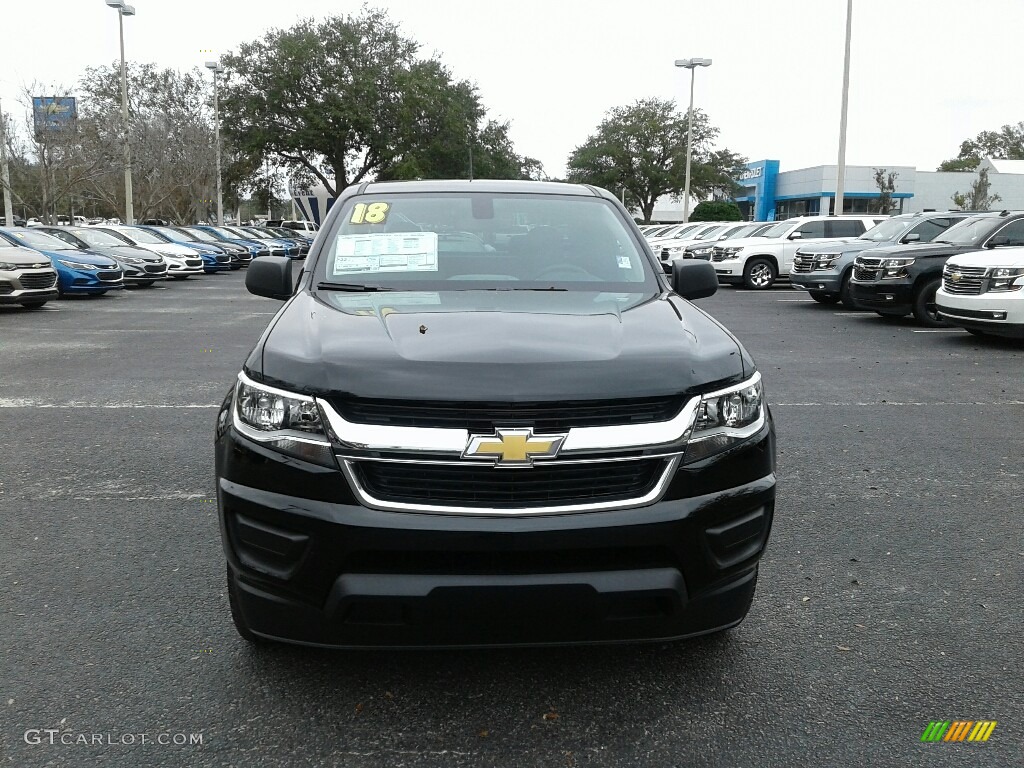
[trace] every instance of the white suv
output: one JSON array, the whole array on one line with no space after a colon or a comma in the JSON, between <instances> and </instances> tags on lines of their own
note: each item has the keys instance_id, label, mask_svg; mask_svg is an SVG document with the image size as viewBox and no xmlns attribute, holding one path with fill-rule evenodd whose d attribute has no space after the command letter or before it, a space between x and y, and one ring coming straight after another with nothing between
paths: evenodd
<instances>
[{"instance_id":1,"label":"white suv","mask_svg":"<svg viewBox=\"0 0 1024 768\"><path fill-rule=\"evenodd\" d=\"M1024 247L1010 247L954 255L944 265L942 283L936 294L936 308L941 318L976 335L993 335L1024 339Z\"/></svg>"},{"instance_id":2,"label":"white suv","mask_svg":"<svg viewBox=\"0 0 1024 768\"><path fill-rule=\"evenodd\" d=\"M789 276L797 249L811 242L832 241L855 238L887 217L883 216L858 216L845 215L797 217L780 222L757 237L731 240L714 247L711 260L721 282L741 284L750 289L769 289L779 276Z\"/></svg>"}]
</instances>

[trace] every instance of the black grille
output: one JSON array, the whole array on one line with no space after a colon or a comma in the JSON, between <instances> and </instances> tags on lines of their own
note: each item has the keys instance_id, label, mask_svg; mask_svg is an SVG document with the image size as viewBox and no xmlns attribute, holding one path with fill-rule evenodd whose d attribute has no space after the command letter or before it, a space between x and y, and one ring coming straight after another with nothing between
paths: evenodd
<instances>
[{"instance_id":1,"label":"black grille","mask_svg":"<svg viewBox=\"0 0 1024 768\"><path fill-rule=\"evenodd\" d=\"M158 274L166 272L167 267L163 264L146 264L144 268L146 273L153 274Z\"/></svg>"},{"instance_id":2,"label":"black grille","mask_svg":"<svg viewBox=\"0 0 1024 768\"><path fill-rule=\"evenodd\" d=\"M97 279L104 281L117 281L122 279L122 271L102 271L97 273Z\"/></svg>"},{"instance_id":3,"label":"black grille","mask_svg":"<svg viewBox=\"0 0 1024 768\"><path fill-rule=\"evenodd\" d=\"M11 282L7 281L0 281L0 295L4 295L13 293L14 288Z\"/></svg>"},{"instance_id":4,"label":"black grille","mask_svg":"<svg viewBox=\"0 0 1024 768\"><path fill-rule=\"evenodd\" d=\"M459 466L363 461L355 464L360 483L369 494L381 500L405 503L468 506L523 507L625 500L643 496L655 486L665 465L664 459L643 459L639 460L551 466L537 466L527 469L500 469L488 466Z\"/></svg>"},{"instance_id":5,"label":"black grille","mask_svg":"<svg viewBox=\"0 0 1024 768\"><path fill-rule=\"evenodd\" d=\"M355 399L334 403L347 421L365 424L420 427L458 428L473 431L489 431L496 426L533 427L537 432L563 430L575 427L609 426L666 421L678 414L686 398L679 396L617 400L508 403L492 403Z\"/></svg>"},{"instance_id":6,"label":"black grille","mask_svg":"<svg viewBox=\"0 0 1024 768\"><path fill-rule=\"evenodd\" d=\"M198 258L187 258L185 261L186 266L192 268L199 267L203 265L202 259Z\"/></svg>"},{"instance_id":7,"label":"black grille","mask_svg":"<svg viewBox=\"0 0 1024 768\"><path fill-rule=\"evenodd\" d=\"M858 257L855 262L853 277L858 281L871 282L877 281L880 277L880 271L882 259L873 257Z\"/></svg>"},{"instance_id":8,"label":"black grille","mask_svg":"<svg viewBox=\"0 0 1024 768\"><path fill-rule=\"evenodd\" d=\"M25 274L21 275L19 281L24 289L43 289L50 288L56 283L57 277L55 272L43 273Z\"/></svg>"},{"instance_id":9,"label":"black grille","mask_svg":"<svg viewBox=\"0 0 1024 768\"><path fill-rule=\"evenodd\" d=\"M221 263L230 263L230 256L226 255L215 255L216 262Z\"/></svg>"}]
</instances>

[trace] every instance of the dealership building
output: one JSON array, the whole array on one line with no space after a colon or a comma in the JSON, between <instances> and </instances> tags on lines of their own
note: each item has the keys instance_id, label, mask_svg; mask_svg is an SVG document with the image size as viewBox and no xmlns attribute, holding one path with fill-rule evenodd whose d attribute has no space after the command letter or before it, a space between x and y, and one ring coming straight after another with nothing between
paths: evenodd
<instances>
[{"instance_id":1,"label":"dealership building","mask_svg":"<svg viewBox=\"0 0 1024 768\"><path fill-rule=\"evenodd\" d=\"M747 220L775 220L801 215L834 214L837 179L837 165L827 165L781 172L779 160L760 160L748 164L738 180L741 188L734 198ZM968 193L971 185L978 177L977 172L943 172L919 170L912 166L851 166L847 165L844 186L844 213L867 213L880 194L875 178L876 168L896 174L893 195L893 213L948 209L954 207L952 196L957 193ZM989 194L999 196L998 208L1024 211L1024 160L1002 160L985 158L980 167L988 170L991 187ZM657 200L652 219L658 222L682 221L682 203L666 197Z\"/></svg>"}]
</instances>

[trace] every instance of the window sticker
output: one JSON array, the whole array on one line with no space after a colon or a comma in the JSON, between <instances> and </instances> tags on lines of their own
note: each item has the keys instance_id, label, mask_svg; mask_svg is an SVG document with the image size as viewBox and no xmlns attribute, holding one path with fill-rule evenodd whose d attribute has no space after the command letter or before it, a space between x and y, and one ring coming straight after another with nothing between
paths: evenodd
<instances>
[{"instance_id":1,"label":"window sticker","mask_svg":"<svg viewBox=\"0 0 1024 768\"><path fill-rule=\"evenodd\" d=\"M631 262L629 256L618 256L617 258L618 264L619 269L631 269Z\"/></svg>"},{"instance_id":2,"label":"window sticker","mask_svg":"<svg viewBox=\"0 0 1024 768\"><path fill-rule=\"evenodd\" d=\"M390 205L385 202L374 202L369 204L363 203L357 203L354 207L350 219L350 223L355 224L378 224L385 223Z\"/></svg>"},{"instance_id":3,"label":"window sticker","mask_svg":"<svg viewBox=\"0 0 1024 768\"><path fill-rule=\"evenodd\" d=\"M333 267L334 275L350 273L437 272L438 268L438 235L433 232L413 232L409 233L378 233L338 236Z\"/></svg>"}]
</instances>

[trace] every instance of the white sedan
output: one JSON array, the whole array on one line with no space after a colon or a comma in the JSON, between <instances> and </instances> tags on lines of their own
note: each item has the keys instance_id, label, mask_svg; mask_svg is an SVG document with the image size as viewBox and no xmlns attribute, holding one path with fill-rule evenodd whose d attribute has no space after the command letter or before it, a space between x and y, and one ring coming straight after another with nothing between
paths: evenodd
<instances>
[{"instance_id":1,"label":"white sedan","mask_svg":"<svg viewBox=\"0 0 1024 768\"><path fill-rule=\"evenodd\" d=\"M103 226L98 228L118 236L129 244L160 254L168 266L167 276L172 279L184 279L191 275L204 274L203 260L200 254L195 250L149 230L132 226Z\"/></svg>"}]
</instances>

